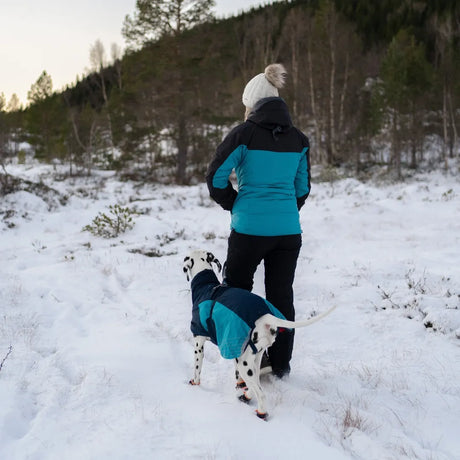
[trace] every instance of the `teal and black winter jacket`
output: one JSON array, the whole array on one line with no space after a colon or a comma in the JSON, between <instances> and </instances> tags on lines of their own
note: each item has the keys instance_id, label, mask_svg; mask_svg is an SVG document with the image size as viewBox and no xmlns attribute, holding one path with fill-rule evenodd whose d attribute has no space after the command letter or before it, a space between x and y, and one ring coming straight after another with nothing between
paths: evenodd
<instances>
[{"instance_id":1,"label":"teal and black winter jacket","mask_svg":"<svg viewBox=\"0 0 460 460\"><path fill-rule=\"evenodd\" d=\"M239 125L230 132L219 146L207 172L207 182L211 197L226 210L232 210L231 228L240 233L261 236L269 236L292 235L301 233L298 210L303 206L310 191L309 141L307 137L293 125L285 102L279 96L260 100L245 122ZM238 193L233 187L228 178L234 169L238 183Z\"/></svg>"},{"instance_id":2,"label":"teal and black winter jacket","mask_svg":"<svg viewBox=\"0 0 460 460\"><path fill-rule=\"evenodd\" d=\"M271 303L261 297L246 290L220 284L216 275L212 270L204 270L196 275L192 280L191 284L193 308L192 313L191 330L194 336L202 336L209 337L212 342L217 345L223 358L230 359L238 358L250 343L251 333L257 320L262 316L268 313L280 318L286 319Z\"/></svg>"}]
</instances>

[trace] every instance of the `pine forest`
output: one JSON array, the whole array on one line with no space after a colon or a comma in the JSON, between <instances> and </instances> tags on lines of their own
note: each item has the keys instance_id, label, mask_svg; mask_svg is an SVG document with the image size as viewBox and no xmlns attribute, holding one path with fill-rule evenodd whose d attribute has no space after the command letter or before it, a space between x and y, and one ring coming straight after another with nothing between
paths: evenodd
<instances>
[{"instance_id":1,"label":"pine forest","mask_svg":"<svg viewBox=\"0 0 460 460\"><path fill-rule=\"evenodd\" d=\"M124 54L115 44L108 53L99 40L91 48L90 59L92 72L60 91L53 91L52 78L45 70L31 87L26 108L22 107L13 99L7 103L0 90L0 159L3 165L13 158L23 161L29 154L44 162L65 164L69 175L91 174L94 168L116 170L121 177L153 182L186 184L202 182L208 162L225 133L243 118L242 91L246 82L272 62L282 62L288 70L287 86L280 94L289 105L294 123L310 137L312 163L331 171L339 167L356 176L383 169L399 179L412 170L447 168L449 161L460 156L460 4L455 0L303 0L281 1L259 7L226 19L216 19L210 14L214 0L195 0L187 10L182 0L137 0L135 12L119 25L127 44Z\"/></svg>"}]
</instances>

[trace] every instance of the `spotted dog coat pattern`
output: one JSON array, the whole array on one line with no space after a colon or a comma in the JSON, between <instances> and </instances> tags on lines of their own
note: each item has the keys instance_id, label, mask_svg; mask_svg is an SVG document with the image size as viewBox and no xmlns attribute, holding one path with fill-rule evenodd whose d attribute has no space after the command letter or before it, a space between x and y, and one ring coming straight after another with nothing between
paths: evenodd
<instances>
[{"instance_id":1,"label":"spotted dog coat pattern","mask_svg":"<svg viewBox=\"0 0 460 460\"><path fill-rule=\"evenodd\" d=\"M286 319L271 303L264 299L243 289L235 288L220 284L213 270L209 269L198 273L193 279L191 284L193 308L192 312L191 331L196 336L208 336L212 342L217 345L223 358L232 359L240 357L248 345L255 346L251 341L251 332L254 328L256 320L268 313L281 319Z\"/></svg>"},{"instance_id":2,"label":"spotted dog coat pattern","mask_svg":"<svg viewBox=\"0 0 460 460\"><path fill-rule=\"evenodd\" d=\"M312 318L296 321L289 321L283 318L280 312L266 300L247 291L220 285L212 269L213 262L220 271L220 263L212 253L202 250L196 250L184 259L183 270L188 280L192 278L192 295L193 307L191 329L195 337L195 363L194 377L188 382L192 385L200 385L203 360L203 345L208 340L212 340L219 348L223 357L234 358L238 392L243 392L239 397L240 401L249 402L254 396L257 401L256 415L260 418L267 421L266 398L260 383L260 369L263 352L273 344L278 328L304 327L314 323L331 313L336 306Z\"/></svg>"}]
</instances>

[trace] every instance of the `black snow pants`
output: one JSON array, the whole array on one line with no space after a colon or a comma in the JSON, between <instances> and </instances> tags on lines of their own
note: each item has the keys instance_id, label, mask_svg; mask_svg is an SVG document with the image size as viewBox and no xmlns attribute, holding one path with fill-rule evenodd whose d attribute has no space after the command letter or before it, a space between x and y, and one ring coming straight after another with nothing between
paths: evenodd
<instances>
[{"instance_id":1,"label":"black snow pants","mask_svg":"<svg viewBox=\"0 0 460 460\"><path fill-rule=\"evenodd\" d=\"M295 320L295 311L293 303L293 284L298 256L302 243L301 235L269 236L255 236L238 233L232 230L228 242L227 258L225 267L224 282L228 285L245 289L251 291L253 287L253 278L258 265L263 259L265 273L264 278L266 299L270 302L289 320ZM290 363L294 341L294 330L283 329L279 333L274 344L269 348L268 352L274 375L281 377L290 372Z\"/></svg>"}]
</instances>

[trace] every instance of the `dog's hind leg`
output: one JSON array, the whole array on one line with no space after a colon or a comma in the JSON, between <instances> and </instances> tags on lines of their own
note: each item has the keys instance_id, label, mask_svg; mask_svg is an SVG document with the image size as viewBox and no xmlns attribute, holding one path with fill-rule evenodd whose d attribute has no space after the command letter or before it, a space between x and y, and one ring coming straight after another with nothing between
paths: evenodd
<instances>
[{"instance_id":1,"label":"dog's hind leg","mask_svg":"<svg viewBox=\"0 0 460 460\"><path fill-rule=\"evenodd\" d=\"M248 403L250 402L250 399L247 394L248 390L247 386L244 380L240 375L238 368L239 358L235 358L235 374L236 382L235 387L237 391L237 395L239 400L243 402Z\"/></svg>"},{"instance_id":2,"label":"dog's hind leg","mask_svg":"<svg viewBox=\"0 0 460 460\"><path fill-rule=\"evenodd\" d=\"M266 408L265 395L260 384L260 364L262 357L262 350L256 353L254 353L251 347L247 347L245 351L238 360L237 369L239 375L245 382L248 390L244 392L244 395L248 401L254 396L256 397L258 405L256 412L259 418L266 419L267 415Z\"/></svg>"},{"instance_id":3,"label":"dog's hind leg","mask_svg":"<svg viewBox=\"0 0 460 460\"><path fill-rule=\"evenodd\" d=\"M200 385L200 377L202 368L204 353L204 344L208 338L203 336L194 336L195 343L194 358L194 378L188 382L192 385Z\"/></svg>"}]
</instances>

